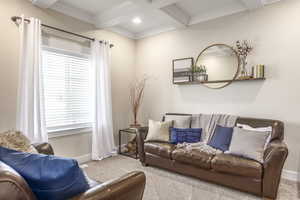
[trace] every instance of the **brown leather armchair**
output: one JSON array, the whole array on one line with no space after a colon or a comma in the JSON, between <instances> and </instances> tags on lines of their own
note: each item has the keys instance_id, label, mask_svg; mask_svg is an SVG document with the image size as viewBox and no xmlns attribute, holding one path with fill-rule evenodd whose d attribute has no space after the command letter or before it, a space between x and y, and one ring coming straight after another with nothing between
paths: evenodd
<instances>
[{"instance_id":1,"label":"brown leather armchair","mask_svg":"<svg viewBox=\"0 0 300 200\"><path fill-rule=\"evenodd\" d=\"M142 200L146 181L145 174L142 172L136 171L127 174L120 178L116 179L103 183L99 183L95 182L91 188L84 193L72 198L72 200ZM4 163L0 161L0 199L19 200L37 200L34 194L31 190L29 186L20 174L19 174L12 168ZM40 154L41 153L51 155L55 154L50 144L46 143L41 144L36 144L34 145Z\"/></svg>"}]
</instances>

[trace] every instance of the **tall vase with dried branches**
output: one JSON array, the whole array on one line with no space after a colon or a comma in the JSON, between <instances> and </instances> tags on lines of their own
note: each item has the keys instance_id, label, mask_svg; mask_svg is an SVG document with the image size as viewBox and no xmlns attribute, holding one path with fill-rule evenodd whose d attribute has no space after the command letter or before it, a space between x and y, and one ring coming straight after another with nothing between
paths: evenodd
<instances>
[{"instance_id":1,"label":"tall vase with dried branches","mask_svg":"<svg viewBox=\"0 0 300 200\"><path fill-rule=\"evenodd\" d=\"M129 126L133 127L139 127L141 126L138 122L137 120L138 114L142 101L142 100L144 93L145 88L147 79L146 77L142 78L144 79L138 80L131 86L130 91L130 100L132 108L132 111L134 119L134 123Z\"/></svg>"},{"instance_id":2,"label":"tall vase with dried branches","mask_svg":"<svg viewBox=\"0 0 300 200\"><path fill-rule=\"evenodd\" d=\"M248 76L246 67L247 65L247 57L251 52L253 49L253 48L247 40L243 40L245 41L237 41L236 44L236 49L240 59L242 67L240 73L240 78L246 77Z\"/></svg>"}]
</instances>

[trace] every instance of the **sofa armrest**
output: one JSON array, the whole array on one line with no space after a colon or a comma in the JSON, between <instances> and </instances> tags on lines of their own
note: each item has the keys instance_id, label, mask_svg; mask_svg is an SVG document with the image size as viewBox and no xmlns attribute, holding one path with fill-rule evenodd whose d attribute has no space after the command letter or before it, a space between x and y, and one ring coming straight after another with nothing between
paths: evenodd
<instances>
[{"instance_id":1,"label":"sofa armrest","mask_svg":"<svg viewBox=\"0 0 300 200\"><path fill-rule=\"evenodd\" d=\"M72 200L142 200L145 187L146 179L145 174L142 172L137 171L126 174L125 176L124 176L120 178L109 181L102 184L100 184L90 189L84 193L80 195L73 198Z\"/></svg>"},{"instance_id":2,"label":"sofa armrest","mask_svg":"<svg viewBox=\"0 0 300 200\"><path fill-rule=\"evenodd\" d=\"M147 127L143 127L141 128L137 128L137 140L138 148L139 158L142 163L146 162L145 161L144 143L144 141L147 135L148 131L149 128Z\"/></svg>"},{"instance_id":3,"label":"sofa armrest","mask_svg":"<svg viewBox=\"0 0 300 200\"><path fill-rule=\"evenodd\" d=\"M47 143L34 143L36 144L32 144L36 149L39 152L37 153L49 155L54 155L54 152L52 147L51 144Z\"/></svg>"},{"instance_id":4,"label":"sofa armrest","mask_svg":"<svg viewBox=\"0 0 300 200\"><path fill-rule=\"evenodd\" d=\"M9 166L4 163L0 161L0 199L19 200L36 200L36 198L27 183L23 178L22 176Z\"/></svg>"},{"instance_id":5,"label":"sofa armrest","mask_svg":"<svg viewBox=\"0 0 300 200\"><path fill-rule=\"evenodd\" d=\"M276 199L278 188L280 181L281 177L281 173L286 159L288 155L288 149L286 144L280 140L275 140L271 142L270 142L266 150L265 149L263 168L264 166L263 185L263 196L268 198L275 199Z\"/></svg>"}]
</instances>

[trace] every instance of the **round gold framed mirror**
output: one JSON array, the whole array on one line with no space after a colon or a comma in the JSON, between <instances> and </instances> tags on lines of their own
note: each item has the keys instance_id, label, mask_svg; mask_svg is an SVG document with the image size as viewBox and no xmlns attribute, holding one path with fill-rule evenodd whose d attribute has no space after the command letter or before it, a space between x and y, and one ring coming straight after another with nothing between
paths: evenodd
<instances>
[{"instance_id":1,"label":"round gold framed mirror","mask_svg":"<svg viewBox=\"0 0 300 200\"><path fill-rule=\"evenodd\" d=\"M194 72L193 79L194 81L198 81L202 83L206 86L213 89L217 89L222 88L227 86L235 80L239 72L240 60L237 52L231 46L224 44L214 44L205 48L199 55L196 61L193 71Z\"/></svg>"}]
</instances>

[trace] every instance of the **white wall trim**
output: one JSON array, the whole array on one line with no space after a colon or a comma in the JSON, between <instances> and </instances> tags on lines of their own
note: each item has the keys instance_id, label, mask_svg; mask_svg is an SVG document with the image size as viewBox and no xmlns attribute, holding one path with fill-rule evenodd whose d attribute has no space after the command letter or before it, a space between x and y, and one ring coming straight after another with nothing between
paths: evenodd
<instances>
[{"instance_id":1,"label":"white wall trim","mask_svg":"<svg viewBox=\"0 0 300 200\"><path fill-rule=\"evenodd\" d=\"M90 161L92 160L91 158L91 154L84 154L86 155L76 156L78 157L73 157L73 159L77 160L79 164L85 163ZM122 144L121 147L122 150L126 145L127 144ZM115 147L117 148L116 153L119 149L119 145Z\"/></svg>"},{"instance_id":2,"label":"white wall trim","mask_svg":"<svg viewBox=\"0 0 300 200\"><path fill-rule=\"evenodd\" d=\"M109 27L105 29L115 33L119 34L128 38L136 40L137 38L135 34L123 29L119 27L115 26L116 27Z\"/></svg>"},{"instance_id":3,"label":"white wall trim","mask_svg":"<svg viewBox=\"0 0 300 200\"><path fill-rule=\"evenodd\" d=\"M283 170L282 173L282 179L284 179L296 182L300 182L299 177L299 173L295 171L287 170Z\"/></svg>"},{"instance_id":4,"label":"white wall trim","mask_svg":"<svg viewBox=\"0 0 300 200\"><path fill-rule=\"evenodd\" d=\"M37 6L45 9L50 7L55 4L58 0L31 0L32 3Z\"/></svg>"},{"instance_id":5,"label":"white wall trim","mask_svg":"<svg viewBox=\"0 0 300 200\"><path fill-rule=\"evenodd\" d=\"M171 31L176 30L176 27L164 27L156 29L143 32L138 34L135 39L138 39L136 40L152 36L158 35L158 34Z\"/></svg>"},{"instance_id":6,"label":"white wall trim","mask_svg":"<svg viewBox=\"0 0 300 200\"><path fill-rule=\"evenodd\" d=\"M83 155L76 157L72 158L76 160L77 160L79 164L85 163L86 162L91 161L91 154L86 154L84 155Z\"/></svg>"}]
</instances>

